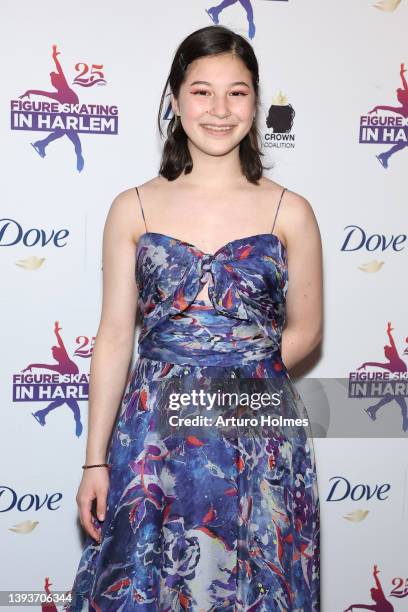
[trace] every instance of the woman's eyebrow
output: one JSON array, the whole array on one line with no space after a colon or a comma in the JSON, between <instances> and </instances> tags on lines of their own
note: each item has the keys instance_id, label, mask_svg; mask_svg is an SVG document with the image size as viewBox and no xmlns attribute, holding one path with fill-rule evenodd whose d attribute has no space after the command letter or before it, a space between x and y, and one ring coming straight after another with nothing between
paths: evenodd
<instances>
[{"instance_id":1,"label":"woman's eyebrow","mask_svg":"<svg viewBox=\"0 0 408 612\"><path fill-rule=\"evenodd\" d=\"M230 82L230 86L241 85L245 86L249 88L249 86L246 82L242 81L236 81L231 83ZM211 83L204 81L200 81L198 80L191 83L190 82L190 86L201 84L210 86L211 84Z\"/></svg>"}]
</instances>

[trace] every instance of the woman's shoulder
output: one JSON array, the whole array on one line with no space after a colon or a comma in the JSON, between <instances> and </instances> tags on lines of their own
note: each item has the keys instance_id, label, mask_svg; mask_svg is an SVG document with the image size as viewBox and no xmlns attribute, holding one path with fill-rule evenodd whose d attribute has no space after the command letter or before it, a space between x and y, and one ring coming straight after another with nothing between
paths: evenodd
<instances>
[{"instance_id":1,"label":"woman's shoulder","mask_svg":"<svg viewBox=\"0 0 408 612\"><path fill-rule=\"evenodd\" d=\"M293 190L288 186L277 182L267 177L263 177L260 181L261 186L263 190L267 196L280 195L284 192L283 196L290 206L296 206L299 208L307 208L311 206L310 202L308 201L306 197L298 193Z\"/></svg>"},{"instance_id":2,"label":"woman's shoulder","mask_svg":"<svg viewBox=\"0 0 408 612\"><path fill-rule=\"evenodd\" d=\"M142 193L147 193L157 191L163 187L162 177L154 177L148 180L144 183L136 184L125 189L120 192L114 197L114 201L116 201L125 205L133 201L137 198L137 191L141 197Z\"/></svg>"},{"instance_id":3,"label":"woman's shoulder","mask_svg":"<svg viewBox=\"0 0 408 612\"><path fill-rule=\"evenodd\" d=\"M284 185L270 179L266 177L262 177L262 186L268 198L274 202L281 200L281 207L279 214L285 217L287 225L293 222L300 223L306 219L314 216L313 207L311 203L306 197Z\"/></svg>"},{"instance_id":4,"label":"woman's shoulder","mask_svg":"<svg viewBox=\"0 0 408 612\"><path fill-rule=\"evenodd\" d=\"M284 185L263 177L263 184L265 191L271 195L269 199L273 202L272 206L276 206L280 202L278 218L277 219L277 230L284 238L286 244L290 244L294 243L307 234L309 235L318 233L318 223L311 203L306 197Z\"/></svg>"},{"instance_id":5,"label":"woman's shoulder","mask_svg":"<svg viewBox=\"0 0 408 612\"><path fill-rule=\"evenodd\" d=\"M143 217L144 211L144 199L150 190L154 190L155 186L156 178L139 185L134 185L122 190L113 197L107 216L106 223L108 227L114 227L117 231L128 234L131 239L136 243L145 230L145 225ZM146 198L149 200L150 196Z\"/></svg>"},{"instance_id":6,"label":"woman's shoulder","mask_svg":"<svg viewBox=\"0 0 408 612\"><path fill-rule=\"evenodd\" d=\"M143 183L133 185L121 191L114 196L109 209L107 217L107 224L109 228L112 226L117 230L127 234L136 244L140 237L146 230L145 218L148 218L153 204L158 203L163 199L164 190L168 181L162 177L155 177Z\"/></svg>"},{"instance_id":7,"label":"woman's shoulder","mask_svg":"<svg viewBox=\"0 0 408 612\"><path fill-rule=\"evenodd\" d=\"M171 188L171 181L169 181L165 178L160 175L151 178L137 186L138 190L152 197L161 193L165 189Z\"/></svg>"}]
</instances>

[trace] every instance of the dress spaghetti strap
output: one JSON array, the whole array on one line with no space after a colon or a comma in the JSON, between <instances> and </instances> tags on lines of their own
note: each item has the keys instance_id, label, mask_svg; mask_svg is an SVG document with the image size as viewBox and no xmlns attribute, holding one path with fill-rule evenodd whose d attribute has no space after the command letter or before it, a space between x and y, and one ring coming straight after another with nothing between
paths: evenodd
<instances>
[{"instance_id":1,"label":"dress spaghetti strap","mask_svg":"<svg viewBox=\"0 0 408 612\"><path fill-rule=\"evenodd\" d=\"M281 194L281 195L277 208L275 215L273 224L272 228L271 233L273 233L277 216L278 214L282 199L283 195L287 189L288 188L284 188Z\"/></svg>"},{"instance_id":2,"label":"dress spaghetti strap","mask_svg":"<svg viewBox=\"0 0 408 612\"><path fill-rule=\"evenodd\" d=\"M145 227L145 231L148 232L146 222L143 208L141 200L137 186L135 186L135 188L138 198L143 219Z\"/></svg>"}]
</instances>

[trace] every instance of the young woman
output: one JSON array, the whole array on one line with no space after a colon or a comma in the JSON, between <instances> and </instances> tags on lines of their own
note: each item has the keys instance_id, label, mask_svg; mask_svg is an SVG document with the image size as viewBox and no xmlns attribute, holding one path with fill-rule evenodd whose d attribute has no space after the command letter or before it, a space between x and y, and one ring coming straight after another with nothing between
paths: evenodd
<instances>
[{"instance_id":1,"label":"young woman","mask_svg":"<svg viewBox=\"0 0 408 612\"><path fill-rule=\"evenodd\" d=\"M102 313L91 364L88 441L83 478L77 494L80 518L87 537L72 591L70 610L213 611L218 610L319 611L319 503L313 445L304 428L288 436L281 427L260 436L258 427L241 435L235 428L214 435L209 426L194 431L173 428L171 433L159 423L169 406L165 388L177 382L184 391L206 389L214 378L226 388L239 388L239 384L261 382L266 390L281 387L283 401L273 413L305 417L305 410L287 372L312 351L322 338L322 266L320 233L310 204L301 196L264 177L257 137L258 65L251 45L242 37L221 26L210 26L192 33L178 46L160 104L159 125L168 85L174 117L170 120L158 176L117 196L110 209L104 231L103 258L104 287ZM137 362L129 375L137 306L142 316Z\"/></svg>"}]
</instances>

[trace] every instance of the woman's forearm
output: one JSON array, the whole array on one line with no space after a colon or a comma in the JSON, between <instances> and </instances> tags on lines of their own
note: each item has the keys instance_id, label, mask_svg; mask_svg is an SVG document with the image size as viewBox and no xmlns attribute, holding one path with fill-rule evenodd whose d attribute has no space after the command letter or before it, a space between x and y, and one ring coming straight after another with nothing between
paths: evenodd
<instances>
[{"instance_id":1,"label":"woman's forearm","mask_svg":"<svg viewBox=\"0 0 408 612\"><path fill-rule=\"evenodd\" d=\"M292 369L295 366L311 353L316 346L321 342L321 334L320 330L306 330L295 327L288 326L283 330L281 352L283 362L288 370Z\"/></svg>"},{"instance_id":2,"label":"woman's forearm","mask_svg":"<svg viewBox=\"0 0 408 612\"><path fill-rule=\"evenodd\" d=\"M88 427L88 433L86 455L86 463L102 463L106 461L107 446L112 430L120 403L125 389L133 347L133 337L123 340L114 339L99 331L95 342L90 368Z\"/></svg>"}]
</instances>

